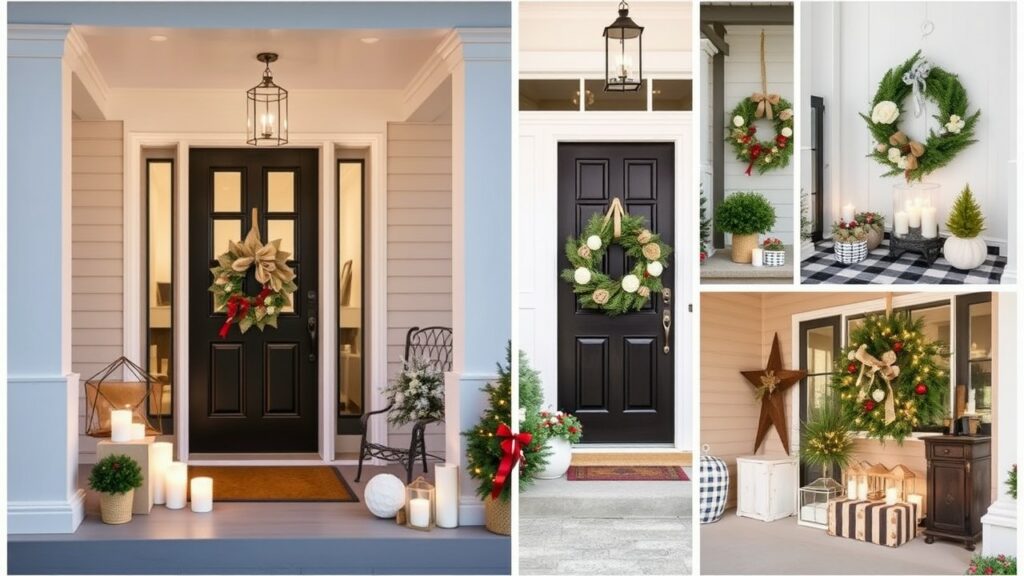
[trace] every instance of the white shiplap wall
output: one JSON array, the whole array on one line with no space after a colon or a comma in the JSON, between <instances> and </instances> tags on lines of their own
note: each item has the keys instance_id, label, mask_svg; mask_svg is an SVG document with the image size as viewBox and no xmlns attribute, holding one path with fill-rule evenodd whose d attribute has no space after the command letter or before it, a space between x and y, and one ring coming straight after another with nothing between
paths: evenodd
<instances>
[{"instance_id":1,"label":"white shiplap wall","mask_svg":"<svg viewBox=\"0 0 1024 576\"><path fill-rule=\"evenodd\" d=\"M80 374L83 382L107 364L123 354L122 332L123 292L122 267L123 233L123 129L121 121L73 121L72 129L72 370ZM80 456L83 463L95 463L96 440L85 435L84 383L80 393Z\"/></svg>"},{"instance_id":2,"label":"white shiplap wall","mask_svg":"<svg viewBox=\"0 0 1024 576\"><path fill-rule=\"evenodd\" d=\"M452 242L451 212L452 190L451 125L434 123L389 123L388 128L387 270L388 278L387 313L388 321L388 378L393 377L400 369L406 333L410 327L452 326L451 265ZM436 424L427 431L427 450L435 454L444 454L444 427ZM408 426L390 430L388 444L401 447L409 442Z\"/></svg>"},{"instance_id":3,"label":"white shiplap wall","mask_svg":"<svg viewBox=\"0 0 1024 576\"><path fill-rule=\"evenodd\" d=\"M796 106L796 95L794 91L793 26L729 26L725 37L731 51L725 59L724 109L727 116L740 100L761 91L760 74L760 34L763 28L766 35L766 67L769 93L776 93ZM745 174L747 164L736 159L731 148L727 146L724 165L725 197L737 191L756 191L766 196L776 209L777 218L775 227L766 234L780 238L787 246L794 242L793 205L795 200L794 183L794 153L787 168L758 175L755 169L750 177ZM763 140L774 136L774 130L768 120L761 120L756 125ZM731 235L726 234L726 244L731 244ZM796 117L797 127L802 119ZM715 145L723 145L720 138Z\"/></svg>"}]
</instances>

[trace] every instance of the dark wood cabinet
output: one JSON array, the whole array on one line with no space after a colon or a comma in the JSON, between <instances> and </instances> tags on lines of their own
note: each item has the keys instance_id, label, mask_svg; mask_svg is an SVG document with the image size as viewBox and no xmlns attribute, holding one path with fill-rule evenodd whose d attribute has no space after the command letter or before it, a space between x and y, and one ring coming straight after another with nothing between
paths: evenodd
<instances>
[{"instance_id":1,"label":"dark wood cabinet","mask_svg":"<svg viewBox=\"0 0 1024 576\"><path fill-rule=\"evenodd\" d=\"M985 514L991 502L991 438L986 436L947 436L924 437L926 447L928 492L925 540L929 545L937 538L951 539L963 542L968 550L973 550L982 533L981 516Z\"/></svg>"}]
</instances>

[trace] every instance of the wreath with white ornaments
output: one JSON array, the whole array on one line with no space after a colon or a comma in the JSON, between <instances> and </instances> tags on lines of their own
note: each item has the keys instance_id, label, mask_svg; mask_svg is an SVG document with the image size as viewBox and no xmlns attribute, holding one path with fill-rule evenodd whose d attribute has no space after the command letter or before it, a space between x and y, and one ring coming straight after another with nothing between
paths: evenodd
<instances>
[{"instance_id":1,"label":"wreath with white ornaments","mask_svg":"<svg viewBox=\"0 0 1024 576\"><path fill-rule=\"evenodd\" d=\"M562 271L562 278L572 286L582 308L601 310L611 317L643 308L652 294L662 290L661 277L667 267L672 248L660 240L659 235L649 230L643 217L627 215L619 199L614 198L606 215L594 214L579 237L567 239L565 250L566 257L571 266ZM620 279L611 277L600 271L599 267L608 248L612 243L622 246L629 261L633 263L629 272Z\"/></svg>"},{"instance_id":2,"label":"wreath with white ornaments","mask_svg":"<svg viewBox=\"0 0 1024 576\"><path fill-rule=\"evenodd\" d=\"M297 290L295 272L286 264L291 254L280 249L280 238L264 245L260 238L255 210L253 210L251 228L243 242L229 241L228 251L218 256L218 265L210 269L214 279L209 289L214 295L214 312L226 312L226 318L219 332L220 338L226 338L232 324L237 324L243 334L255 325L261 332L267 326L277 327L277 320L282 310L290 301L289 296ZM255 279L263 286L256 296L250 296L243 290L250 267L254 269Z\"/></svg>"},{"instance_id":3,"label":"wreath with white ornaments","mask_svg":"<svg viewBox=\"0 0 1024 576\"><path fill-rule=\"evenodd\" d=\"M918 51L904 63L886 72L872 101L871 115L861 114L867 124L876 145L870 156L888 169L884 176L904 175L907 181L916 180L950 163L958 153L975 142L974 131L981 110L969 113L967 92L956 75L930 64ZM897 121L904 115L901 103L909 97L914 99L914 114L919 117L926 112L927 100L933 101L939 109L931 116L941 125L939 130L930 129L928 137L923 143L910 138L901 130Z\"/></svg>"}]
</instances>

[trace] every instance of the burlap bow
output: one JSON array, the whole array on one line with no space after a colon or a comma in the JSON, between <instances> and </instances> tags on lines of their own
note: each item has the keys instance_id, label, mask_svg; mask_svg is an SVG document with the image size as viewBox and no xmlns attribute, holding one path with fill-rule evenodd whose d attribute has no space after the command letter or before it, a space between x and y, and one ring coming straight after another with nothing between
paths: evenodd
<instances>
[{"instance_id":1,"label":"burlap bow","mask_svg":"<svg viewBox=\"0 0 1024 576\"><path fill-rule=\"evenodd\" d=\"M762 92L752 94L751 100L757 103L757 107L755 113L755 118L765 118L772 121L774 115L773 106L778 106L781 97L777 94L769 93L767 87L766 65L765 54L765 35L763 29L761 33L760 44L761 84Z\"/></svg>"},{"instance_id":2,"label":"burlap bow","mask_svg":"<svg viewBox=\"0 0 1024 576\"><path fill-rule=\"evenodd\" d=\"M613 237L617 238L621 236L621 230L622 226L621 222L622 218L625 214L625 211L619 199L616 196L612 201L610 206L604 218L602 229L605 229L611 221L613 225Z\"/></svg>"},{"instance_id":3,"label":"burlap bow","mask_svg":"<svg viewBox=\"0 0 1024 576\"><path fill-rule=\"evenodd\" d=\"M884 420L887 425L896 420L895 409L895 402L892 383L898 376L900 372L899 366L895 365L897 358L896 353L891 350L884 352L881 359L876 358L867 352L867 345L862 344L856 351L851 351L848 355L849 360L855 360L861 362L861 368L856 385L859 389L858 396L858 401L862 401L867 395L867 390L870 390L875 380L876 375L880 376L886 382L887 390L884 409L885 413ZM864 386L863 381L866 371L871 379Z\"/></svg>"},{"instance_id":4,"label":"burlap bow","mask_svg":"<svg viewBox=\"0 0 1024 576\"><path fill-rule=\"evenodd\" d=\"M255 277L262 286L270 285L274 291L280 291L283 285L292 281L295 276L294 271L286 264L290 253L280 250L280 240L275 240L265 245L261 242L255 210L253 209L252 226L244 241L240 243L230 242L229 250L238 257L232 262L232 269L237 272L245 272L250 266L254 266Z\"/></svg>"},{"instance_id":5,"label":"burlap bow","mask_svg":"<svg viewBox=\"0 0 1024 576\"><path fill-rule=\"evenodd\" d=\"M925 151L925 146L921 143L914 140L910 140L902 131L898 131L888 138L890 145L897 147L902 153L906 155L906 163L905 170L909 171L918 168L918 163L917 158L921 157Z\"/></svg>"}]
</instances>

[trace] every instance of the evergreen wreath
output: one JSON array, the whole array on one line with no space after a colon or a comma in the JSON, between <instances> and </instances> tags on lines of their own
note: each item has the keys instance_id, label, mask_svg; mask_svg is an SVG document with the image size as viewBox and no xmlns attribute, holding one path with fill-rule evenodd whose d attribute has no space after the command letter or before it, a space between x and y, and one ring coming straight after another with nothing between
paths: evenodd
<instances>
[{"instance_id":1,"label":"evergreen wreath","mask_svg":"<svg viewBox=\"0 0 1024 576\"><path fill-rule=\"evenodd\" d=\"M607 215L596 214L591 218L579 238L568 238L564 252L571 267L562 271L562 278L572 286L582 308L602 310L610 317L642 309L649 299L651 294L660 292L662 288L661 276L668 267L668 258L673 249L659 239L659 235L646 228L645 218L638 216L631 216L625 213L618 198L614 198ZM614 243L624 247L627 258L634 263L628 274L620 279L611 278L598 269L609 246Z\"/></svg>"},{"instance_id":2,"label":"evergreen wreath","mask_svg":"<svg viewBox=\"0 0 1024 576\"><path fill-rule=\"evenodd\" d=\"M923 319L913 320L907 312L886 315L880 314L869 315L850 335L850 344L836 360L832 386L838 396L841 412L855 430L864 430L869 437L884 440L890 438L901 444L917 425L936 421L945 415L945 399L949 376L936 364L936 357L942 355L939 344L927 339L923 333Z\"/></svg>"},{"instance_id":3,"label":"evergreen wreath","mask_svg":"<svg viewBox=\"0 0 1024 576\"><path fill-rule=\"evenodd\" d=\"M957 154L974 142L974 130L980 115L980 109L969 115L967 93L957 76L927 62L918 51L904 63L887 71L880 82L872 102L871 115L860 114L867 124L876 145L870 156L888 169L884 176L904 175L907 181L916 180L950 163ZM924 143L912 140L900 130L897 120L903 113L901 103L912 95L915 99L919 115L923 109L926 98L936 102L939 111L932 116L941 126L939 133L932 129Z\"/></svg>"},{"instance_id":4,"label":"evergreen wreath","mask_svg":"<svg viewBox=\"0 0 1024 576\"><path fill-rule=\"evenodd\" d=\"M283 307L290 303L290 295L297 290L295 273L287 264L290 253L280 250L280 240L274 240L265 245L261 242L257 224L256 211L253 209L251 229L242 243L229 242L229 250L217 257L218 265L210 269L214 279L208 290L214 294L214 312L226 312L226 319L219 332L220 338L226 338L232 324L237 324L243 334L254 325L261 331L267 326L277 327L277 320ZM256 296L249 296L244 289L249 268L254 268L255 278L263 287Z\"/></svg>"},{"instance_id":5,"label":"evergreen wreath","mask_svg":"<svg viewBox=\"0 0 1024 576\"><path fill-rule=\"evenodd\" d=\"M776 114L766 114L767 119L773 122L775 134L770 140L761 140L756 137L757 129L753 123L760 118L758 111L761 104L753 96L741 100L733 110L731 116L732 129L726 139L732 147L737 159L749 163L745 173L749 176L755 166L760 175L774 169L781 169L788 166L793 149L791 141L793 134L793 110L790 102L777 96L775 107L782 110Z\"/></svg>"}]
</instances>

